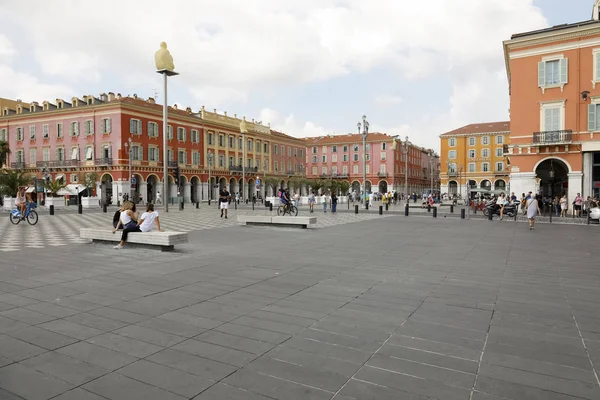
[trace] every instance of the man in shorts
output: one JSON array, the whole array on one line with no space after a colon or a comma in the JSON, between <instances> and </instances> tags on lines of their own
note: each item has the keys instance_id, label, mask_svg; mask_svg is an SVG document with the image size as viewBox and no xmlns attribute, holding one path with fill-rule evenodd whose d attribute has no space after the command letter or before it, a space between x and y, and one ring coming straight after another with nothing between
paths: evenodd
<instances>
[{"instance_id":1,"label":"man in shorts","mask_svg":"<svg viewBox=\"0 0 600 400\"><path fill-rule=\"evenodd\" d=\"M221 216L220 214L221 219L225 214L225 219L227 219L227 212L230 194L226 189L227 188L222 188L224 189L220 191L220 199L219 197Z\"/></svg>"}]
</instances>

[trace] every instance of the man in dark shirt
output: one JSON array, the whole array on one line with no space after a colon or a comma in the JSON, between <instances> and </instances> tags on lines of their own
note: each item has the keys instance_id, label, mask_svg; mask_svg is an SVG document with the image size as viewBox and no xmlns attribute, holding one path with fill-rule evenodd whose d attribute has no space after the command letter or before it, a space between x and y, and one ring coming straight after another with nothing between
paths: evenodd
<instances>
[{"instance_id":1,"label":"man in dark shirt","mask_svg":"<svg viewBox=\"0 0 600 400\"><path fill-rule=\"evenodd\" d=\"M224 187L220 192L220 198L219 198L221 214L220 216L223 217L223 215L225 215L225 219L227 219L227 212L230 194Z\"/></svg>"}]
</instances>

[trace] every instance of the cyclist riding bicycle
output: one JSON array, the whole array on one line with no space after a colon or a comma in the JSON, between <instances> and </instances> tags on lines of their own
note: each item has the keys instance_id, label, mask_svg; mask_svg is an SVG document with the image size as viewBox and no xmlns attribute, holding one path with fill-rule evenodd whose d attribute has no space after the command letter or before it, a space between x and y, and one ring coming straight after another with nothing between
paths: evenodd
<instances>
[{"instance_id":1,"label":"cyclist riding bicycle","mask_svg":"<svg viewBox=\"0 0 600 400\"><path fill-rule=\"evenodd\" d=\"M25 219L25 214L27 206L27 203L33 203L30 193L26 193L26 188L25 186L21 186L16 196L15 206L19 209L21 217L21 221Z\"/></svg>"},{"instance_id":2,"label":"cyclist riding bicycle","mask_svg":"<svg viewBox=\"0 0 600 400\"><path fill-rule=\"evenodd\" d=\"M290 207L290 204L288 190L287 188L281 191L280 200L281 204L284 205L285 211L289 211Z\"/></svg>"}]
</instances>

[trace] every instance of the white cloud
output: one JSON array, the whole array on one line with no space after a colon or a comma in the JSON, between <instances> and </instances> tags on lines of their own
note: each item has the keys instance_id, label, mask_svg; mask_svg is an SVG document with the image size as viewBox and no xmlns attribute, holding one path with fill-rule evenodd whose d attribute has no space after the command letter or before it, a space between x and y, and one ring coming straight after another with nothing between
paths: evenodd
<instances>
[{"instance_id":1,"label":"white cloud","mask_svg":"<svg viewBox=\"0 0 600 400\"><path fill-rule=\"evenodd\" d=\"M27 102L41 99L46 100L52 100L56 98L71 98L73 94L73 89L65 85L57 84L47 84L39 81L39 79L26 73L18 72L7 66L0 64L0 75L2 83L2 97L16 99L20 99Z\"/></svg>"},{"instance_id":2,"label":"white cloud","mask_svg":"<svg viewBox=\"0 0 600 400\"><path fill-rule=\"evenodd\" d=\"M400 103L404 100L401 96L390 94L383 94L381 95L375 96L374 100L377 104L384 105L392 105Z\"/></svg>"},{"instance_id":3,"label":"white cloud","mask_svg":"<svg viewBox=\"0 0 600 400\"><path fill-rule=\"evenodd\" d=\"M1 34L0 35L0 56L10 56L16 53L16 51L13 46L11 42L5 35Z\"/></svg>"},{"instance_id":4,"label":"white cloud","mask_svg":"<svg viewBox=\"0 0 600 400\"><path fill-rule=\"evenodd\" d=\"M260 111L259 121L260 119L264 125L271 123L271 128L299 138L303 137L320 136L333 133L333 131L317 125L310 121L305 121L304 123L296 121L294 114L282 115L276 110L269 108L265 108Z\"/></svg>"}]
</instances>

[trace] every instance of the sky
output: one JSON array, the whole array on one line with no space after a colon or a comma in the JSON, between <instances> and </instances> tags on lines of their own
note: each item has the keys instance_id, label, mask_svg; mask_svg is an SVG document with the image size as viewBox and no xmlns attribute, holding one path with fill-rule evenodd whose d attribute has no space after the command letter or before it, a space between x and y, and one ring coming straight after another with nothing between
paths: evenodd
<instances>
[{"instance_id":1,"label":"sky","mask_svg":"<svg viewBox=\"0 0 600 400\"><path fill-rule=\"evenodd\" d=\"M54 0L0 1L0 97L42 102L112 91L126 95L163 98L161 76L155 73L154 54L162 40L167 42L180 76L169 78L169 103L198 110L203 106L271 124L272 128L297 137L356 132L361 115L367 115L371 130L404 137L421 146L439 149L439 135L470 123L508 120L509 101L502 42L515 33L590 19L594 0L309 0L297 1L275 0L142 0L92 2L71 0Z\"/></svg>"}]
</instances>

